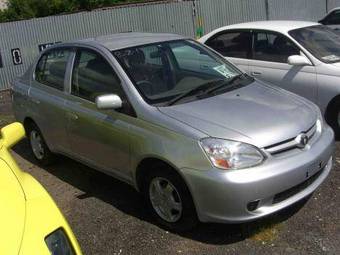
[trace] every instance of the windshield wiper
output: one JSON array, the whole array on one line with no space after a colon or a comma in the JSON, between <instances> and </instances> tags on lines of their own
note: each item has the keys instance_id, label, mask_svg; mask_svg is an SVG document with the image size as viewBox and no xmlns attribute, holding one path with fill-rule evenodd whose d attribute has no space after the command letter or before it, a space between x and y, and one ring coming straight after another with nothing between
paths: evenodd
<instances>
[{"instance_id":1,"label":"windshield wiper","mask_svg":"<svg viewBox=\"0 0 340 255\"><path fill-rule=\"evenodd\" d=\"M173 105L184 98L198 94L198 93L206 90L214 84L220 84L220 82L225 82L225 80L223 79L218 79L211 81L212 82L205 83L189 91L182 94L181 94L173 99L169 102L166 104L169 106Z\"/></svg>"},{"instance_id":2,"label":"windshield wiper","mask_svg":"<svg viewBox=\"0 0 340 255\"><path fill-rule=\"evenodd\" d=\"M242 73L243 74L239 74L233 77L229 80L220 85L214 87L209 90L206 91L206 94L210 94L226 86L228 86L228 87L235 82L235 81L240 79L246 75ZM231 88L235 87L233 86L231 87L229 88Z\"/></svg>"}]
</instances>

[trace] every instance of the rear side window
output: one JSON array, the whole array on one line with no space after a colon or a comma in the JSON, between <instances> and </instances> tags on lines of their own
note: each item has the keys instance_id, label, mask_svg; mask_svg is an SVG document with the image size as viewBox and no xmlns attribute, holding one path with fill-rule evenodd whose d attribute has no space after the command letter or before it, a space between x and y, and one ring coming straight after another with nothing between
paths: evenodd
<instances>
[{"instance_id":1,"label":"rear side window","mask_svg":"<svg viewBox=\"0 0 340 255\"><path fill-rule=\"evenodd\" d=\"M66 70L67 63L70 55L70 51L66 49L57 49L55 50L49 51L41 57L36 67L35 74L35 78L38 82L47 86L52 87L59 90L64 90L64 81Z\"/></svg>"},{"instance_id":2,"label":"rear side window","mask_svg":"<svg viewBox=\"0 0 340 255\"><path fill-rule=\"evenodd\" d=\"M267 61L272 62L287 63L289 56L296 55L300 55L300 51L298 47L294 45L292 41L285 36L277 33L267 32L256 32L254 36L254 51L253 58L256 60Z\"/></svg>"},{"instance_id":3,"label":"rear side window","mask_svg":"<svg viewBox=\"0 0 340 255\"><path fill-rule=\"evenodd\" d=\"M207 41L206 44L207 45L226 57L243 58L249 58L250 56L252 40L250 31L232 31L226 32L221 33Z\"/></svg>"},{"instance_id":4,"label":"rear side window","mask_svg":"<svg viewBox=\"0 0 340 255\"><path fill-rule=\"evenodd\" d=\"M112 68L106 60L102 56L97 53L93 51L85 50L80 50L77 54L73 70L72 81L72 94L74 95L90 101L95 102L96 97L101 95L108 94L116 94L123 97L123 95L120 81Z\"/></svg>"}]
</instances>

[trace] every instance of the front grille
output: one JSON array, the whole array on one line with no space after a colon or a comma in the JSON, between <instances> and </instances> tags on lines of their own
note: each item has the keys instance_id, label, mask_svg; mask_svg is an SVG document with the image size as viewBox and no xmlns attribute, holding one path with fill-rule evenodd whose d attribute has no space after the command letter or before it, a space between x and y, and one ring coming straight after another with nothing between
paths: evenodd
<instances>
[{"instance_id":1,"label":"front grille","mask_svg":"<svg viewBox=\"0 0 340 255\"><path fill-rule=\"evenodd\" d=\"M307 188L309 186L321 175L325 168L322 169L305 181L289 189L275 195L273 200L273 204L276 204L281 202L291 197Z\"/></svg>"},{"instance_id":2,"label":"front grille","mask_svg":"<svg viewBox=\"0 0 340 255\"><path fill-rule=\"evenodd\" d=\"M296 140L295 141L296 137L294 137L273 145L265 147L264 149L269 153L272 155L274 155L298 148ZM316 124L315 124L307 130L301 133L305 133L307 136L309 141L312 139L316 132Z\"/></svg>"}]
</instances>

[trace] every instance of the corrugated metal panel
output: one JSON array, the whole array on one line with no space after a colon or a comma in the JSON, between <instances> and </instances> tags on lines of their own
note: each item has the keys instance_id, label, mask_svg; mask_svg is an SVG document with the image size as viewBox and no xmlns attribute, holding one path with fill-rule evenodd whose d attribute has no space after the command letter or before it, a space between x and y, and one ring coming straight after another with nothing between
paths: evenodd
<instances>
[{"instance_id":1,"label":"corrugated metal panel","mask_svg":"<svg viewBox=\"0 0 340 255\"><path fill-rule=\"evenodd\" d=\"M39 53L38 46L40 44L62 41L66 41L120 32L131 31L170 32L191 36L195 36L195 27L199 25L198 18L202 21L204 34L218 27L235 23L258 20L265 20L268 14L269 19L319 20L326 12L326 0L197 0L197 15L193 17L193 1L174 0L174 2L148 4L114 8L89 12L85 12L68 15L55 16L24 21L0 24L0 52L2 56L3 68L0 68L0 89L7 88L14 77L21 75L28 66ZM15 48L20 48L24 64L16 66L12 63L11 51ZM328 0L328 9L340 5L340 0ZM266 1L269 5L266 11Z\"/></svg>"},{"instance_id":2,"label":"corrugated metal panel","mask_svg":"<svg viewBox=\"0 0 340 255\"><path fill-rule=\"evenodd\" d=\"M0 68L0 90L8 87L13 78L21 74L27 69L29 65L39 53L38 45L41 44L72 40L91 37L119 32L134 31L167 32L177 33L189 36L194 36L194 27L192 15L192 2L189 1L185 2L180 1L158 4L135 5L127 7L110 8L110 9L78 13L69 15L55 16L30 20L0 24L0 51L2 56L3 68ZM24 64L15 66L12 61L11 49L20 48Z\"/></svg>"},{"instance_id":3,"label":"corrugated metal panel","mask_svg":"<svg viewBox=\"0 0 340 255\"><path fill-rule=\"evenodd\" d=\"M260 20L265 20L266 18L265 0L200 0L199 3L199 12L203 20L204 33L207 33L211 31L216 28L227 25L237 23L249 21Z\"/></svg>"},{"instance_id":4,"label":"corrugated metal panel","mask_svg":"<svg viewBox=\"0 0 340 255\"><path fill-rule=\"evenodd\" d=\"M326 0L272 0L268 0L269 8L269 19L274 20L280 20L284 19L297 20L314 21L318 21L325 14L326 10Z\"/></svg>"}]
</instances>

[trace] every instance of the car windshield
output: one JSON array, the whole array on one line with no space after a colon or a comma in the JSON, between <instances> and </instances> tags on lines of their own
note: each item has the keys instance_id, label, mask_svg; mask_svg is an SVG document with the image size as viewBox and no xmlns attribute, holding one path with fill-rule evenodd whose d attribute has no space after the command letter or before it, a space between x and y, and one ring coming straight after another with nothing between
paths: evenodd
<instances>
[{"instance_id":1,"label":"car windshield","mask_svg":"<svg viewBox=\"0 0 340 255\"><path fill-rule=\"evenodd\" d=\"M309 27L293 30L288 33L305 48L317 58L322 61L326 63L331 63L340 62L340 34L329 28L325 26L313 26Z\"/></svg>"},{"instance_id":2,"label":"car windshield","mask_svg":"<svg viewBox=\"0 0 340 255\"><path fill-rule=\"evenodd\" d=\"M179 40L145 45L114 51L113 54L118 60L127 73L137 89L149 104L165 105L172 101L176 102L182 99L182 97L190 97L190 99L195 100L198 92L206 91L224 82L226 83L225 87L229 86L228 82L237 76L241 76L241 80L247 80L237 68L230 64L223 58L193 40ZM245 82L239 81L240 84Z\"/></svg>"}]
</instances>

